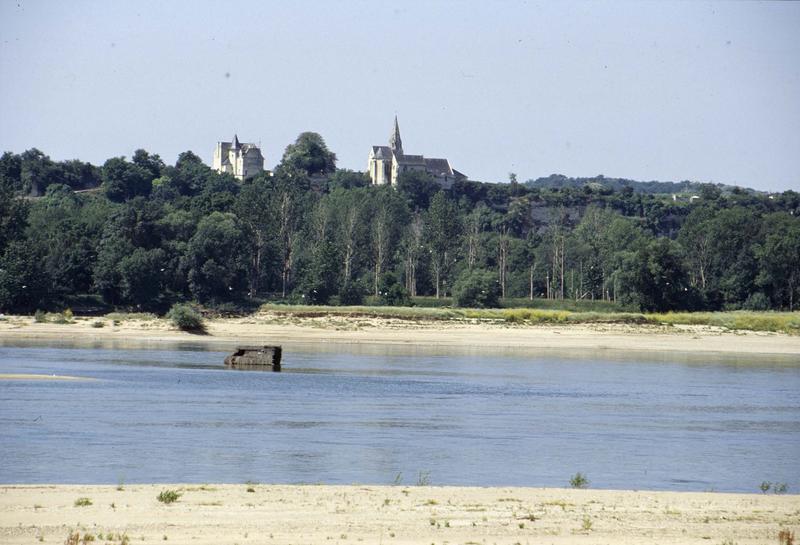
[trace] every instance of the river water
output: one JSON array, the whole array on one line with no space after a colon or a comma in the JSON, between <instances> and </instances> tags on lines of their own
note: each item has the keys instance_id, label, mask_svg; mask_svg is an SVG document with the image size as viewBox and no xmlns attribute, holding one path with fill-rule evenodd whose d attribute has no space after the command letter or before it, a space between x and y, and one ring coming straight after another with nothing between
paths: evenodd
<instances>
[{"instance_id":1,"label":"river water","mask_svg":"<svg viewBox=\"0 0 800 545\"><path fill-rule=\"evenodd\" d=\"M800 367L790 361L649 354L596 354L465 351L380 347L284 346L283 373L225 370L223 347L184 345L143 349L102 345L91 348L7 342L0 343L0 373L36 373L79 376L95 380L69 381L0 380L0 483L232 482L349 484L356 483L502 486L568 486L569 477L580 470L596 488L756 492L761 481L785 482L795 494L800 488Z\"/></svg>"}]
</instances>

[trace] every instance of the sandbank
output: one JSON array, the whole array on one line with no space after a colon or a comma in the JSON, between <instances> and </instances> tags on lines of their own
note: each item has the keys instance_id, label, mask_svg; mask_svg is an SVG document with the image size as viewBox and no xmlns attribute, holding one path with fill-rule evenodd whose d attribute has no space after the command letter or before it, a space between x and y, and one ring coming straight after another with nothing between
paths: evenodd
<instances>
[{"instance_id":1,"label":"sandbank","mask_svg":"<svg viewBox=\"0 0 800 545\"><path fill-rule=\"evenodd\" d=\"M175 485L141 485L102 485L0 485L0 541L9 545L36 542L63 543L71 531L95 537L95 543L118 542L126 534L132 543L175 543L220 544L273 543L277 544L378 543L412 544L521 543L709 544L732 543L740 544L777 543L780 530L800 529L800 497L785 495L515 488L396 486ZM172 489L181 493L178 501L166 505L156 500L160 491ZM76 505L78 498L88 498L92 505Z\"/></svg>"},{"instance_id":2,"label":"sandbank","mask_svg":"<svg viewBox=\"0 0 800 545\"><path fill-rule=\"evenodd\" d=\"M129 319L114 323L111 319L80 318L69 324L35 323L31 317L6 317L0 324L0 341L37 340L85 343L108 340L115 340L155 344L181 342L214 344L259 343L284 344L300 343L333 344L372 344L451 348L543 350L628 351L671 353L750 355L800 356L800 336L768 332L731 331L711 326L692 326L605 324L532 325L421 321L334 316L314 317L288 317L259 313L246 317L208 320L206 335L199 335L179 331L162 319ZM104 327L92 326L100 321Z\"/></svg>"},{"instance_id":3,"label":"sandbank","mask_svg":"<svg viewBox=\"0 0 800 545\"><path fill-rule=\"evenodd\" d=\"M95 380L95 379L84 377L50 374L52 375L40 374L18 373L0 373L0 381L23 380L50 381L86 381Z\"/></svg>"}]
</instances>

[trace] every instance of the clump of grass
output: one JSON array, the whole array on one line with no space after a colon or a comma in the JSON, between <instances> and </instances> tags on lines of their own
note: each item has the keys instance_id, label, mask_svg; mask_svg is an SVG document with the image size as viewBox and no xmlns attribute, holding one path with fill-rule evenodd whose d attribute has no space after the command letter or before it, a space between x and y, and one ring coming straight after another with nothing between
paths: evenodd
<instances>
[{"instance_id":1,"label":"clump of grass","mask_svg":"<svg viewBox=\"0 0 800 545\"><path fill-rule=\"evenodd\" d=\"M157 497L158 501L165 504L169 504L176 501L180 498L181 494L175 490L168 490L170 489L161 491Z\"/></svg>"},{"instance_id":2,"label":"clump of grass","mask_svg":"<svg viewBox=\"0 0 800 545\"><path fill-rule=\"evenodd\" d=\"M588 516L584 516L583 520L582 521L582 530L585 531L591 531L593 524L591 520Z\"/></svg>"},{"instance_id":3,"label":"clump of grass","mask_svg":"<svg viewBox=\"0 0 800 545\"><path fill-rule=\"evenodd\" d=\"M76 499L74 503L75 508L76 507L80 507L91 506L92 502L90 498L86 497L81 497L77 499Z\"/></svg>"},{"instance_id":4,"label":"clump of grass","mask_svg":"<svg viewBox=\"0 0 800 545\"><path fill-rule=\"evenodd\" d=\"M795 533L792 531L785 529L781 529L778 535L778 539L779 545L794 545Z\"/></svg>"},{"instance_id":5,"label":"clump of grass","mask_svg":"<svg viewBox=\"0 0 800 545\"><path fill-rule=\"evenodd\" d=\"M105 322L97 320L91 323L91 327L96 328L101 328L105 327Z\"/></svg>"},{"instance_id":6,"label":"clump of grass","mask_svg":"<svg viewBox=\"0 0 800 545\"><path fill-rule=\"evenodd\" d=\"M768 481L762 481L762 482L759 487L762 492L763 493L767 493L770 489L772 485L772 483Z\"/></svg>"},{"instance_id":7,"label":"clump of grass","mask_svg":"<svg viewBox=\"0 0 800 545\"><path fill-rule=\"evenodd\" d=\"M429 486L430 484L430 471L425 472L421 471L420 471L418 475L417 486Z\"/></svg>"},{"instance_id":8,"label":"clump of grass","mask_svg":"<svg viewBox=\"0 0 800 545\"><path fill-rule=\"evenodd\" d=\"M572 476L569 482L571 487L580 489L587 488L589 484L589 481L586 475L580 472L579 472Z\"/></svg>"},{"instance_id":9,"label":"clump of grass","mask_svg":"<svg viewBox=\"0 0 800 545\"><path fill-rule=\"evenodd\" d=\"M172 306L166 316L172 323L176 327L184 331L193 332L205 332L205 327L203 317L195 308L189 305L180 303Z\"/></svg>"}]
</instances>

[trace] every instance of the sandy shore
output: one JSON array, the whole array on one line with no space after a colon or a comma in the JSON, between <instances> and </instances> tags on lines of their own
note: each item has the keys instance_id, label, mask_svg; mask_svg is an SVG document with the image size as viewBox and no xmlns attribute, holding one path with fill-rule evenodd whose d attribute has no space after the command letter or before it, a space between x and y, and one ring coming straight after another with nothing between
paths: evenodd
<instances>
[{"instance_id":1,"label":"sandy shore","mask_svg":"<svg viewBox=\"0 0 800 545\"><path fill-rule=\"evenodd\" d=\"M242 318L221 319L209 321L206 335L194 335L177 330L164 320L124 320L116 324L110 319L80 318L70 324L36 323L29 317L7 317L0 322L0 340L45 340L84 343L108 340L154 343L182 342L227 344L248 343L380 344L455 348L489 348L545 350L626 351L704 353L717 353L735 355L761 354L781 356L800 355L800 336L763 332L733 332L707 326L650 326L615 324L572 324L563 326L541 325L530 326L488 323L422 322L386 319L339 317L289 318L264 313ZM103 327L92 326L97 322L103 323Z\"/></svg>"},{"instance_id":2,"label":"sandy shore","mask_svg":"<svg viewBox=\"0 0 800 545\"><path fill-rule=\"evenodd\" d=\"M0 486L0 542L11 544L36 543L63 543L71 531L95 537L95 543L120 543L126 534L132 543L164 542L205 544L262 543L289 544L358 543L436 544L503 543L723 544L777 543L780 529L800 530L800 500L799 496L554 489L368 486L273 486L243 485L127 485L118 491L116 486L26 485ZM177 502L167 505L156 500L160 491L174 489L182 493ZM78 498L88 498L92 505L76 505Z\"/></svg>"}]
</instances>

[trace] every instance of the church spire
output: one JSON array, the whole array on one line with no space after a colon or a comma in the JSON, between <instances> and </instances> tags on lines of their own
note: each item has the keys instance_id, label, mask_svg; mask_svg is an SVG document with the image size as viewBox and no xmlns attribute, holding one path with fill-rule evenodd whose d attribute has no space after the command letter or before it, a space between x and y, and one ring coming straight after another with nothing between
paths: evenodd
<instances>
[{"instance_id":1,"label":"church spire","mask_svg":"<svg viewBox=\"0 0 800 545\"><path fill-rule=\"evenodd\" d=\"M235 149L239 149L240 147L240 143L238 139L238 135L235 134L232 143L232 148Z\"/></svg>"},{"instance_id":2,"label":"church spire","mask_svg":"<svg viewBox=\"0 0 800 545\"><path fill-rule=\"evenodd\" d=\"M398 155L403 155L402 143L397 118L395 114L394 125L394 129L389 141L389 145L393 152Z\"/></svg>"}]
</instances>

